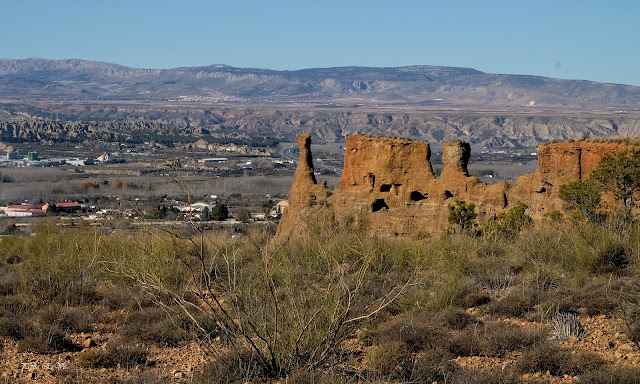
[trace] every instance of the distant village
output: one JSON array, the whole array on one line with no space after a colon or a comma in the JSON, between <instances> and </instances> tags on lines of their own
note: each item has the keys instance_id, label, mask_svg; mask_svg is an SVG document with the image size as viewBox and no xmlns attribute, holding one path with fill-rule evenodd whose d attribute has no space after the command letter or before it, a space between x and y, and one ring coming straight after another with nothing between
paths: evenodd
<instances>
[{"instance_id":1,"label":"distant village","mask_svg":"<svg viewBox=\"0 0 640 384\"><path fill-rule=\"evenodd\" d=\"M11 151L6 153L6 157L4 159L0 159L0 165L9 166L49 167L67 165L80 166L109 163L115 162L117 160L111 155L106 153L101 155L94 159L87 158L83 159L71 157L65 157L45 159L40 159L38 152L32 151L28 152L27 156L21 156L18 151Z\"/></svg>"},{"instance_id":2,"label":"distant village","mask_svg":"<svg viewBox=\"0 0 640 384\"><path fill-rule=\"evenodd\" d=\"M66 193L41 194L36 198L29 194L10 194L0 202L0 219L6 219L7 223L17 222L27 226L30 218L47 217L69 218L75 224L85 221L99 225L110 220L123 219L136 223L169 222L218 222L227 224L270 221L279 219L288 204L284 195L257 195L251 192L242 197L240 193L222 192L227 197L220 199L214 195L201 196L189 202L179 201L162 193L150 192L153 184L134 181L130 176L151 175L150 177L167 176L166 167L174 166L152 149L131 147L112 152L107 150L98 156L94 154L65 156L63 151L48 151L44 155L31 146L24 146L18 150L11 146L0 143L0 168L66 168L73 175L95 175L91 181L82 176L75 178L71 188L61 187ZM276 153L268 149L232 144L211 144L200 140L185 146L188 154L180 159L180 168L190 171L196 169L210 172L207 177L244 176L252 175L267 176L278 170L285 170L295 165L294 154L289 158L269 158ZM8 188L23 182L9 172L0 174L0 183L6 182ZM127 181L111 177L122 173ZM120 163L132 163L123 167ZM57 187L47 187L53 191Z\"/></svg>"},{"instance_id":3,"label":"distant village","mask_svg":"<svg viewBox=\"0 0 640 384\"><path fill-rule=\"evenodd\" d=\"M75 201L38 204L31 204L25 203L6 206L0 206L0 218L22 218L46 216L72 216L86 220L99 220L111 218L156 219L166 219L168 215L175 220L188 221L207 221L211 220L220 221L240 221L244 222L255 221L263 221L279 218L288 205L286 199L275 203L271 200L267 200L272 203L263 206L260 212L253 213L241 210L235 217L231 217L227 207L223 204L199 202L187 204L176 201L167 201L159 206L152 212L132 208L118 209L99 209L96 205L88 203L80 203Z\"/></svg>"}]
</instances>

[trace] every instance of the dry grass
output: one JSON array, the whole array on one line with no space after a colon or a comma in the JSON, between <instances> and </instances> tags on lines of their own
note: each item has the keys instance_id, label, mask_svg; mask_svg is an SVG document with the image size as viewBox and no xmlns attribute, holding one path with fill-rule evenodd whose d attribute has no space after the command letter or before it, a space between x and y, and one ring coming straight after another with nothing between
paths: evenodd
<instances>
[{"instance_id":1,"label":"dry grass","mask_svg":"<svg viewBox=\"0 0 640 384\"><path fill-rule=\"evenodd\" d=\"M79 349L70 338L106 322L118 328L113 338L122 340L101 348L90 349L78 355L75 368L147 365L146 346L174 347L195 340L209 342L221 335L217 351L223 357L195 376L194 382L240 382L290 376L293 382L305 383L305 372L321 382L341 382L393 380L401 382L517 382L510 372L479 371L460 368L455 362L457 355L500 359L517 351L525 356L518 364L518 372L552 371L555 375L578 374L594 382L616 374L594 355L575 355L544 342L548 335L542 328L518 326L504 318L547 323L558 310L620 317L621 299L634 296L629 289L640 282L636 251L640 245L639 229L633 225L622 234L614 227L584 225L580 227L539 226L525 230L509 242L496 238L447 235L437 239L405 240L372 239L358 230L338 231L334 228L323 228L313 237L286 244L278 254L267 253L279 245L267 243L268 233L248 233L246 237L232 239L225 233L205 233L201 249L196 231L181 233L185 240L163 232L129 231L45 226L36 229L34 236L12 236L1 239L0 260L14 259L12 264L0 264L0 329L3 336L17 340L19 350L45 354ZM275 331L273 297L279 305L278 372L269 372L257 354L244 344L241 355L233 352L234 339L226 337L208 310L187 315L178 304L199 302L192 289L203 280L194 279L184 264L204 254L204 267L216 291L244 317L235 318L238 324L257 326L250 336ZM340 298L353 291L350 318L367 312L367 306L405 281L412 281L393 304L380 309L365 322L335 335L347 339L357 334L366 345L359 358L367 357L366 370L347 368L358 353L344 351L341 343L327 344L328 358L319 366L311 365L309 357L331 329L325 328L335 308L346 309ZM269 256L271 282L264 286L263 251ZM154 295L142 283L161 283L165 293ZM553 355L555 366L550 366L542 356ZM636 333L635 316L629 324ZM474 306L473 315L465 310ZM625 380L624 372L615 377ZM356 281L363 283L354 291ZM351 291L337 289L346 285Z\"/></svg>"}]
</instances>

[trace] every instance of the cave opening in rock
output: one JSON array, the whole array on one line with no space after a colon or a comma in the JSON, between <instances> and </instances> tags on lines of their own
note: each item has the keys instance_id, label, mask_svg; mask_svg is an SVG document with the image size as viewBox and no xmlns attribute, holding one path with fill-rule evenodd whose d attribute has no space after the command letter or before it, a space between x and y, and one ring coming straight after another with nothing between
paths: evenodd
<instances>
[{"instance_id":1,"label":"cave opening in rock","mask_svg":"<svg viewBox=\"0 0 640 384\"><path fill-rule=\"evenodd\" d=\"M372 212L376 212L384 209L385 210L389 210L389 208L384 199L376 199L372 204Z\"/></svg>"},{"instance_id":2,"label":"cave opening in rock","mask_svg":"<svg viewBox=\"0 0 640 384\"><path fill-rule=\"evenodd\" d=\"M536 190L536 193L544 193L546 192L546 188L544 187L543 187L538 190Z\"/></svg>"},{"instance_id":3,"label":"cave opening in rock","mask_svg":"<svg viewBox=\"0 0 640 384\"><path fill-rule=\"evenodd\" d=\"M445 198L451 198L453 197L453 193L450 191L449 190L445 190L444 193Z\"/></svg>"},{"instance_id":4,"label":"cave opening in rock","mask_svg":"<svg viewBox=\"0 0 640 384\"><path fill-rule=\"evenodd\" d=\"M380 187L380 192L389 192L391 190L392 186L392 184L382 184Z\"/></svg>"},{"instance_id":5,"label":"cave opening in rock","mask_svg":"<svg viewBox=\"0 0 640 384\"><path fill-rule=\"evenodd\" d=\"M410 200L413 201L418 201L426 199L428 197L427 194L424 194L418 191L412 191L410 194Z\"/></svg>"}]
</instances>

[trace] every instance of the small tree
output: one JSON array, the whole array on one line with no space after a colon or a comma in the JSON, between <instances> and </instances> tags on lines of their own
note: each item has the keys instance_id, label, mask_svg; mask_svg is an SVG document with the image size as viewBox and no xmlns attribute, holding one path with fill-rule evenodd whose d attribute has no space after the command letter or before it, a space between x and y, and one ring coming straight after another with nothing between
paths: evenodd
<instances>
[{"instance_id":1,"label":"small tree","mask_svg":"<svg viewBox=\"0 0 640 384\"><path fill-rule=\"evenodd\" d=\"M635 205L635 195L640 189L640 152L634 151L625 151L613 154L609 154L602 158L598 168L591 175L590 179L598 185L601 190L611 192L616 200L622 205L623 211L623 215L628 218L631 216L631 212Z\"/></svg>"},{"instance_id":2,"label":"small tree","mask_svg":"<svg viewBox=\"0 0 640 384\"><path fill-rule=\"evenodd\" d=\"M489 223L489 230L494 233L498 234L510 239L515 238L520 232L524 228L532 224L532 218L525 213L528 206L522 202L518 202L515 206L511 208L508 212L499 214L496 218Z\"/></svg>"},{"instance_id":3,"label":"small tree","mask_svg":"<svg viewBox=\"0 0 640 384\"><path fill-rule=\"evenodd\" d=\"M211 220L222 221L227 220L229 216L229 214L227 206L223 204L217 204L211 209L209 213L209 217Z\"/></svg>"},{"instance_id":4,"label":"small tree","mask_svg":"<svg viewBox=\"0 0 640 384\"><path fill-rule=\"evenodd\" d=\"M463 201L456 200L454 205L449 205L449 216L448 220L450 224L458 225L463 232L475 232L477 228L477 224L475 221L477 215L475 212L475 207L476 207L474 203L467 203Z\"/></svg>"},{"instance_id":5,"label":"small tree","mask_svg":"<svg viewBox=\"0 0 640 384\"><path fill-rule=\"evenodd\" d=\"M559 197L566 202L564 208L578 213L592 221L596 221L599 216L597 212L601 199L601 193L598 185L590 180L585 181L575 181L562 185L559 190Z\"/></svg>"},{"instance_id":6,"label":"small tree","mask_svg":"<svg viewBox=\"0 0 640 384\"><path fill-rule=\"evenodd\" d=\"M240 207L242 208L238 208L235 212L235 216L237 220L243 222L247 222L251 217L250 211L246 208L244 207Z\"/></svg>"}]
</instances>

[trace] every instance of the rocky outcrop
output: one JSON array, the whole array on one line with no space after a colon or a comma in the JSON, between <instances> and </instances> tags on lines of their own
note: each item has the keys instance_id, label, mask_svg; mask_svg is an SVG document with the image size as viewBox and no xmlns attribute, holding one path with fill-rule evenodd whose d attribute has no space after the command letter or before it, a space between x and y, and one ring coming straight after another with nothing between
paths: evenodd
<instances>
[{"instance_id":1,"label":"rocky outcrop","mask_svg":"<svg viewBox=\"0 0 640 384\"><path fill-rule=\"evenodd\" d=\"M283 214L278 230L278 235L293 233L308 229L308 223L320 213L323 220L331 220L342 226L368 224L373 235L406 237L440 233L448 227L449 206L457 200L475 203L479 221L483 223L521 201L529 206L528 213L535 219L541 219L547 213L563 207L558 195L559 187L568 182L586 178L597 167L603 155L631 148L624 144L591 142L587 141L543 145L538 147L539 162L535 173L521 176L513 186L506 183L488 184L468 175L467 167L470 156L470 144L458 140L445 143L443 154L444 169L438 179L434 174L430 161L431 150L428 143L395 138L358 135L348 137L345 149L344 169L338 188L332 193L323 185L318 185L314 176L309 135L299 135L300 158L290 193L289 206Z\"/></svg>"},{"instance_id":2,"label":"rocky outcrop","mask_svg":"<svg viewBox=\"0 0 640 384\"><path fill-rule=\"evenodd\" d=\"M277 235L280 236L290 236L294 231L298 233L306 231L310 223L310 214L317 210L318 206L323 206L332 193L326 188L326 183L318 184L315 177L312 159L312 154L310 149L311 141L310 135L298 135L297 142L300 150L299 159L288 200L289 206L285 209L279 225Z\"/></svg>"},{"instance_id":3,"label":"rocky outcrop","mask_svg":"<svg viewBox=\"0 0 640 384\"><path fill-rule=\"evenodd\" d=\"M0 152L12 152L14 151L14 147L10 146L0 142Z\"/></svg>"},{"instance_id":4,"label":"rocky outcrop","mask_svg":"<svg viewBox=\"0 0 640 384\"><path fill-rule=\"evenodd\" d=\"M258 147L251 147L247 145L238 145L233 143L225 144L210 143L203 139L199 139L199 140L187 146L190 148L212 152L222 155L227 154L231 154L249 156L271 156L272 152L266 148Z\"/></svg>"},{"instance_id":5,"label":"rocky outcrop","mask_svg":"<svg viewBox=\"0 0 640 384\"><path fill-rule=\"evenodd\" d=\"M605 155L637 147L619 143L580 141L578 142L558 143L542 145L537 147L538 164L534 173L521 176L510 189L508 195L509 200L517 200L525 202L529 207L529 214L535 218L539 218L554 210L561 210L563 202L558 196L560 186L572 181L587 179L598 166L601 160Z\"/></svg>"}]
</instances>

